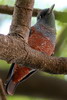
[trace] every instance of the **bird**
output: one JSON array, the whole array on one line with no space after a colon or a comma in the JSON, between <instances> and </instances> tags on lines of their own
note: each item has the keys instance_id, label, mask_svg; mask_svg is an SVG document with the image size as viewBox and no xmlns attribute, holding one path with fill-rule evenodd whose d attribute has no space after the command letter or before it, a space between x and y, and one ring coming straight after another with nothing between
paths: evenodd
<instances>
[{"instance_id":1,"label":"bird","mask_svg":"<svg viewBox=\"0 0 67 100\"><path fill-rule=\"evenodd\" d=\"M30 28L30 32L28 40L28 44L31 48L41 52L44 53L46 53L48 56L52 56L50 55L54 54L55 47L56 41L56 33L55 20L55 16L53 10L55 5L54 4L49 8L44 9L38 13L37 17L37 21L35 25ZM37 71L37 69L33 69L32 67L20 66L19 64L13 63L11 66L11 67L7 76L7 78L5 84L5 89L7 93L7 94L12 95L13 95L16 88L18 84L19 84L25 80L29 78L28 77L32 75L33 73Z\"/></svg>"}]
</instances>

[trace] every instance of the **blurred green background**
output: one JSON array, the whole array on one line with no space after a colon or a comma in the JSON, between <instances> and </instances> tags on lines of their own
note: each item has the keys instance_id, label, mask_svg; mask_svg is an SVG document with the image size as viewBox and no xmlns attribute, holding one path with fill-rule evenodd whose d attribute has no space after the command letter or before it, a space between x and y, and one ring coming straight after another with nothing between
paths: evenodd
<instances>
[{"instance_id":1,"label":"blurred green background","mask_svg":"<svg viewBox=\"0 0 67 100\"><path fill-rule=\"evenodd\" d=\"M62 17L60 22L59 20L57 21L56 19L56 30L57 44L55 52L55 56L60 56L67 57L67 20L66 23L62 21ZM55 4L55 10L58 11L67 12L67 1L66 0L60 1L62 0L35 0L34 8L38 8L43 9L47 7L51 7L52 4ZM2 14L0 14L0 33L3 34L8 34L9 32L9 28L11 23L12 17L13 16ZM48 100L46 99L34 98L30 97L22 96L8 96L8 100ZM0 5L7 5L14 6L15 0L0 0ZM9 66L11 65L7 64L7 62L0 60L0 69L6 70L4 69L8 68L6 69L11 68ZM40 74L48 75L52 77L57 77L62 79L67 80L67 75L51 75L47 73L42 73ZM37 18L33 17L31 23L31 25L34 25L36 23L36 19ZM63 17L66 18L67 18L67 16ZM60 20L60 15L59 18Z\"/></svg>"}]
</instances>

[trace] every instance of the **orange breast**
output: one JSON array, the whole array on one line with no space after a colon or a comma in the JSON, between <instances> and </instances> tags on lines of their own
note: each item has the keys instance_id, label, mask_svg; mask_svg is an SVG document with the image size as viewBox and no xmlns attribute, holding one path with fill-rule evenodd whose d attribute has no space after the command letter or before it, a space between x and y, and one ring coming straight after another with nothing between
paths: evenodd
<instances>
[{"instance_id":1,"label":"orange breast","mask_svg":"<svg viewBox=\"0 0 67 100\"><path fill-rule=\"evenodd\" d=\"M36 30L33 30L31 35L30 35L28 43L29 43L30 47L36 50L40 51L44 53L48 53L46 54L51 55L53 53L54 49L54 45L53 45L48 37L44 36L40 33L35 31Z\"/></svg>"}]
</instances>

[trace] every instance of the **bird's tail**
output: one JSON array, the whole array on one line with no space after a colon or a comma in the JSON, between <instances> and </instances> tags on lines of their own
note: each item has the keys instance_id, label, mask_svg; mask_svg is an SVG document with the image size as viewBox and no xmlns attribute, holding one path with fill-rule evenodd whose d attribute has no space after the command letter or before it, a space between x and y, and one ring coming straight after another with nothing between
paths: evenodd
<instances>
[{"instance_id":1,"label":"bird's tail","mask_svg":"<svg viewBox=\"0 0 67 100\"><path fill-rule=\"evenodd\" d=\"M24 81L26 79L36 71L37 70L26 67L22 67L16 64L12 64L12 65L9 72L7 76L7 79L5 83L5 89L7 93L7 94L12 95L14 94L15 89L19 83Z\"/></svg>"}]
</instances>

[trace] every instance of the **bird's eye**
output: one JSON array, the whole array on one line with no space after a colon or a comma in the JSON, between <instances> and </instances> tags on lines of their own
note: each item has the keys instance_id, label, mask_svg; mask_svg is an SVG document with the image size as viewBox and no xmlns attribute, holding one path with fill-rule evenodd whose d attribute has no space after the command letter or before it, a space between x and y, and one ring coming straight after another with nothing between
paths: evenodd
<instances>
[{"instance_id":1,"label":"bird's eye","mask_svg":"<svg viewBox=\"0 0 67 100\"><path fill-rule=\"evenodd\" d=\"M37 17L37 20L39 20L43 17L41 15Z\"/></svg>"},{"instance_id":2,"label":"bird's eye","mask_svg":"<svg viewBox=\"0 0 67 100\"><path fill-rule=\"evenodd\" d=\"M39 18L40 19L43 17L40 15Z\"/></svg>"}]
</instances>

